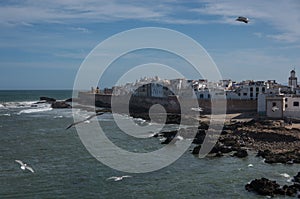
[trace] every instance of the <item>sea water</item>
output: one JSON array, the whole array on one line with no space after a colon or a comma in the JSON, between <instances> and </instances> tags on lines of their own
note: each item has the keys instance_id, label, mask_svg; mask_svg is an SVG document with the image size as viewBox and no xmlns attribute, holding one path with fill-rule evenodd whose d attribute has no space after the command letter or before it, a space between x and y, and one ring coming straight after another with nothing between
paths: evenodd
<instances>
[{"instance_id":1,"label":"sea water","mask_svg":"<svg viewBox=\"0 0 300 199\"><path fill-rule=\"evenodd\" d=\"M300 170L299 165L268 164L264 163L262 158L255 157L255 152L251 152L247 158L241 159L229 156L218 158L206 157L201 159L191 154L192 146L174 163L157 171L136 174L120 172L105 165L94 158L86 149L79 138L75 128L66 129L73 121L71 109L52 109L49 104L40 104L32 106L42 95L59 99L66 99L71 97L72 91L0 91L0 198L266 198L244 190L245 184L254 179L264 177L274 180L281 184L291 184L289 176L295 176ZM98 117L93 122L99 122L102 128L107 130L109 139L130 151L141 152L153 151L162 147L158 138L134 139L121 131L115 123L113 116L109 113ZM15 160L21 160L29 164L34 169L35 173L22 171ZM108 180L111 176L131 175L120 181ZM78 110L78 113L86 117L93 114L85 111ZM129 119L125 115L124 120ZM110 158L116 158L113 154ZM145 122L140 120L136 122Z\"/></svg>"}]
</instances>

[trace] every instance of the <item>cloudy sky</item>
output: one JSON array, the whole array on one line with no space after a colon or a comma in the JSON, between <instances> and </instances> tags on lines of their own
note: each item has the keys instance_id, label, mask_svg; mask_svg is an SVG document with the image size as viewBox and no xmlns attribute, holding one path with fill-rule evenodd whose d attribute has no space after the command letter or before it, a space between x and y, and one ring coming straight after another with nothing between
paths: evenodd
<instances>
[{"instance_id":1,"label":"cloudy sky","mask_svg":"<svg viewBox=\"0 0 300 199\"><path fill-rule=\"evenodd\" d=\"M81 0L45 0L41 1L29 0L18 1L14 0L8 0L0 2L0 89L71 89L77 72L84 59L94 47L104 40L117 33L130 29L144 27L160 27L172 29L187 35L202 45L210 55L218 67L224 79L231 79L239 81L247 79L260 80L276 79L280 83L286 83L291 69L295 68L298 76L300 72L300 0L268 0L264 1L256 0L247 1L229 0L224 1L208 0L193 0L189 1L169 0L154 0L150 1L138 0L123 1ZM246 16L251 20L248 24L235 21L237 16ZM105 86L111 86L108 82Z\"/></svg>"}]
</instances>

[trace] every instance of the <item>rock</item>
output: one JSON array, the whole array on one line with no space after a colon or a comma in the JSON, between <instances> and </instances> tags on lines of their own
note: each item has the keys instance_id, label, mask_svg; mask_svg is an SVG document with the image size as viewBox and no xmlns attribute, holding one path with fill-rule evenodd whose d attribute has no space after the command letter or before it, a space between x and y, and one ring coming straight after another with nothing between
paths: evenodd
<instances>
[{"instance_id":1,"label":"rock","mask_svg":"<svg viewBox=\"0 0 300 199\"><path fill-rule=\"evenodd\" d=\"M200 128L197 132L197 133L193 141L193 144L202 144L205 138L206 134L205 130L201 129Z\"/></svg>"},{"instance_id":2,"label":"rock","mask_svg":"<svg viewBox=\"0 0 300 199\"><path fill-rule=\"evenodd\" d=\"M162 142L160 143L163 144L169 144L171 141L172 143L172 141L174 137L168 137Z\"/></svg>"},{"instance_id":3,"label":"rock","mask_svg":"<svg viewBox=\"0 0 300 199\"><path fill-rule=\"evenodd\" d=\"M289 164L298 163L300 160L300 154L297 150L284 152L282 153L273 153L267 150L263 151L259 151L257 155L257 156L261 156L261 157L265 158L265 162L270 164L275 163Z\"/></svg>"},{"instance_id":4,"label":"rock","mask_svg":"<svg viewBox=\"0 0 300 199\"><path fill-rule=\"evenodd\" d=\"M300 183L300 173L299 171L297 175L293 177L293 182Z\"/></svg>"},{"instance_id":5,"label":"rock","mask_svg":"<svg viewBox=\"0 0 300 199\"><path fill-rule=\"evenodd\" d=\"M256 156L259 157L263 157L264 158L272 153L271 152L270 150L263 150L265 151L259 150Z\"/></svg>"},{"instance_id":6,"label":"rock","mask_svg":"<svg viewBox=\"0 0 300 199\"><path fill-rule=\"evenodd\" d=\"M240 150L236 150L238 151L234 153L233 156L235 156L239 158L243 158L248 156L247 150L243 149L238 149Z\"/></svg>"},{"instance_id":7,"label":"rock","mask_svg":"<svg viewBox=\"0 0 300 199\"><path fill-rule=\"evenodd\" d=\"M282 189L283 190L283 194L281 195L294 196L297 194L297 189L298 191L297 187L293 186L295 185L287 186L289 185L284 185Z\"/></svg>"},{"instance_id":8,"label":"rock","mask_svg":"<svg viewBox=\"0 0 300 199\"><path fill-rule=\"evenodd\" d=\"M219 151L219 152L215 154L215 157L222 157L223 156L222 152Z\"/></svg>"},{"instance_id":9,"label":"rock","mask_svg":"<svg viewBox=\"0 0 300 199\"><path fill-rule=\"evenodd\" d=\"M261 195L268 196L274 196L274 195L282 193L282 190L280 189L280 185L275 182L277 181L272 181L268 179L264 178L260 178L262 179L256 179L250 182L250 184L245 185L245 189L248 191L254 191Z\"/></svg>"},{"instance_id":10,"label":"rock","mask_svg":"<svg viewBox=\"0 0 300 199\"><path fill-rule=\"evenodd\" d=\"M254 191L261 195L265 195L272 196L276 195L291 196L295 197L300 190L300 185L299 183L295 183L292 185L285 185L280 188L280 185L275 182L277 181L271 181L265 178L260 178L262 179L256 179L250 182L252 183L245 185L245 189L249 191ZM297 175L299 177L300 175L300 171ZM296 175L294 178L295 179ZM299 199L299 194L298 197Z\"/></svg>"},{"instance_id":11,"label":"rock","mask_svg":"<svg viewBox=\"0 0 300 199\"><path fill-rule=\"evenodd\" d=\"M46 101L47 103L51 103L56 101L56 99L48 97L40 97L40 101Z\"/></svg>"},{"instance_id":12,"label":"rock","mask_svg":"<svg viewBox=\"0 0 300 199\"><path fill-rule=\"evenodd\" d=\"M209 128L209 124L206 122L204 122L200 121L199 124L198 129L208 130Z\"/></svg>"},{"instance_id":13,"label":"rock","mask_svg":"<svg viewBox=\"0 0 300 199\"><path fill-rule=\"evenodd\" d=\"M195 154L196 155L197 153L198 155L201 148L201 145L199 145L195 147L194 148L192 152L192 154Z\"/></svg>"},{"instance_id":14,"label":"rock","mask_svg":"<svg viewBox=\"0 0 300 199\"><path fill-rule=\"evenodd\" d=\"M71 98L69 98L64 101L66 102L72 102L74 100Z\"/></svg>"},{"instance_id":15,"label":"rock","mask_svg":"<svg viewBox=\"0 0 300 199\"><path fill-rule=\"evenodd\" d=\"M70 105L64 101L56 101L52 103L51 106L53 108L71 108L71 105Z\"/></svg>"}]
</instances>

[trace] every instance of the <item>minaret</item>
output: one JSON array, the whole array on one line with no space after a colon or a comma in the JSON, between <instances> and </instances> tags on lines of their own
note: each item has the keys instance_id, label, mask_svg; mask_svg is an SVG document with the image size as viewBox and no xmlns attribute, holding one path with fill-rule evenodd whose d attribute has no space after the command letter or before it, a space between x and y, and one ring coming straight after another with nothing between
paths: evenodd
<instances>
[{"instance_id":1,"label":"minaret","mask_svg":"<svg viewBox=\"0 0 300 199\"><path fill-rule=\"evenodd\" d=\"M295 74L295 70L292 70L290 73L289 82L288 83L289 87L291 87L293 89L297 87L297 78Z\"/></svg>"}]
</instances>

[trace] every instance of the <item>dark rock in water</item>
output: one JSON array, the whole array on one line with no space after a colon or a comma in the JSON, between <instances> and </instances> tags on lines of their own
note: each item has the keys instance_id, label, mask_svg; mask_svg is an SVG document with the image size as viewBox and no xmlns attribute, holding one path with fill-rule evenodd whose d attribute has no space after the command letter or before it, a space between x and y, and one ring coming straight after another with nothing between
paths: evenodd
<instances>
[{"instance_id":1,"label":"dark rock in water","mask_svg":"<svg viewBox=\"0 0 300 199\"><path fill-rule=\"evenodd\" d=\"M293 182L300 183L300 173L299 171L297 175L293 177Z\"/></svg>"},{"instance_id":2,"label":"dark rock in water","mask_svg":"<svg viewBox=\"0 0 300 199\"><path fill-rule=\"evenodd\" d=\"M274 195L282 193L282 189L281 189L279 184L275 181L271 181L271 180L264 178L260 178L262 179L256 179L250 182L250 184L245 185L245 189L248 191L254 191L261 195L268 196L274 196Z\"/></svg>"},{"instance_id":3,"label":"dark rock in water","mask_svg":"<svg viewBox=\"0 0 300 199\"><path fill-rule=\"evenodd\" d=\"M66 102L72 102L74 100L71 98L69 98L64 101Z\"/></svg>"},{"instance_id":4,"label":"dark rock in water","mask_svg":"<svg viewBox=\"0 0 300 199\"><path fill-rule=\"evenodd\" d=\"M155 133L152 137L156 137L155 138L159 136L159 133Z\"/></svg>"},{"instance_id":5,"label":"dark rock in water","mask_svg":"<svg viewBox=\"0 0 300 199\"><path fill-rule=\"evenodd\" d=\"M229 153L235 150L233 149L235 148L233 148L229 146L225 146L217 142L209 153L211 154L216 153L216 154L219 153Z\"/></svg>"},{"instance_id":6,"label":"dark rock in water","mask_svg":"<svg viewBox=\"0 0 300 199\"><path fill-rule=\"evenodd\" d=\"M236 152L232 155L235 156L239 158L243 158L248 156L247 150L243 149L238 149L237 152Z\"/></svg>"},{"instance_id":7,"label":"dark rock in water","mask_svg":"<svg viewBox=\"0 0 300 199\"><path fill-rule=\"evenodd\" d=\"M40 97L40 101L45 101L49 103L55 102L56 100L56 99L48 97Z\"/></svg>"},{"instance_id":8,"label":"dark rock in water","mask_svg":"<svg viewBox=\"0 0 300 199\"><path fill-rule=\"evenodd\" d=\"M297 194L300 190L300 184L296 183L293 183L295 184L289 186L287 185L282 186L282 188L280 188L280 185L275 182L277 181L271 181L265 178L260 178L262 179L256 179L250 182L252 183L245 185L245 189L249 191L254 191L261 195L266 195L271 196L278 195L293 196L293 197L297 195ZM300 177L300 172L296 175L299 177ZM295 175L294 179L296 177ZM298 197L299 199L299 194Z\"/></svg>"},{"instance_id":9,"label":"dark rock in water","mask_svg":"<svg viewBox=\"0 0 300 199\"><path fill-rule=\"evenodd\" d=\"M268 150L263 150L265 151L258 151L257 156L257 157L261 157L265 158L265 162L268 163L272 164L273 163L278 163L287 164L300 163L300 154L298 150L290 151L279 153L272 153L272 152Z\"/></svg>"},{"instance_id":10,"label":"dark rock in water","mask_svg":"<svg viewBox=\"0 0 300 199\"><path fill-rule=\"evenodd\" d=\"M194 148L192 152L192 154L199 154L200 148L201 150L201 145L199 145L195 147Z\"/></svg>"},{"instance_id":11,"label":"dark rock in water","mask_svg":"<svg viewBox=\"0 0 300 199\"><path fill-rule=\"evenodd\" d=\"M206 134L205 130L199 129L197 132L196 136L194 138L193 143L196 144L202 144L205 138Z\"/></svg>"},{"instance_id":12,"label":"dark rock in water","mask_svg":"<svg viewBox=\"0 0 300 199\"><path fill-rule=\"evenodd\" d=\"M265 151L259 150L256 156L259 157L263 157L264 158L272 153L271 152L270 150L263 150Z\"/></svg>"},{"instance_id":13,"label":"dark rock in water","mask_svg":"<svg viewBox=\"0 0 300 199\"><path fill-rule=\"evenodd\" d=\"M168 144L172 141L174 137L168 137L162 142L160 143L162 144Z\"/></svg>"},{"instance_id":14,"label":"dark rock in water","mask_svg":"<svg viewBox=\"0 0 300 199\"><path fill-rule=\"evenodd\" d=\"M53 108L71 108L71 105L70 105L64 101L56 101L52 103L51 106Z\"/></svg>"},{"instance_id":15,"label":"dark rock in water","mask_svg":"<svg viewBox=\"0 0 300 199\"><path fill-rule=\"evenodd\" d=\"M215 157L222 157L223 156L222 152L219 151L219 152L215 154Z\"/></svg>"},{"instance_id":16,"label":"dark rock in water","mask_svg":"<svg viewBox=\"0 0 300 199\"><path fill-rule=\"evenodd\" d=\"M209 128L209 124L206 122L199 122L198 130L199 129L208 130Z\"/></svg>"},{"instance_id":17,"label":"dark rock in water","mask_svg":"<svg viewBox=\"0 0 300 199\"><path fill-rule=\"evenodd\" d=\"M281 195L294 196L296 196L297 192L300 190L300 186L296 184L292 185L289 185L291 186L285 185L283 186L282 189L284 193L284 194Z\"/></svg>"}]
</instances>

